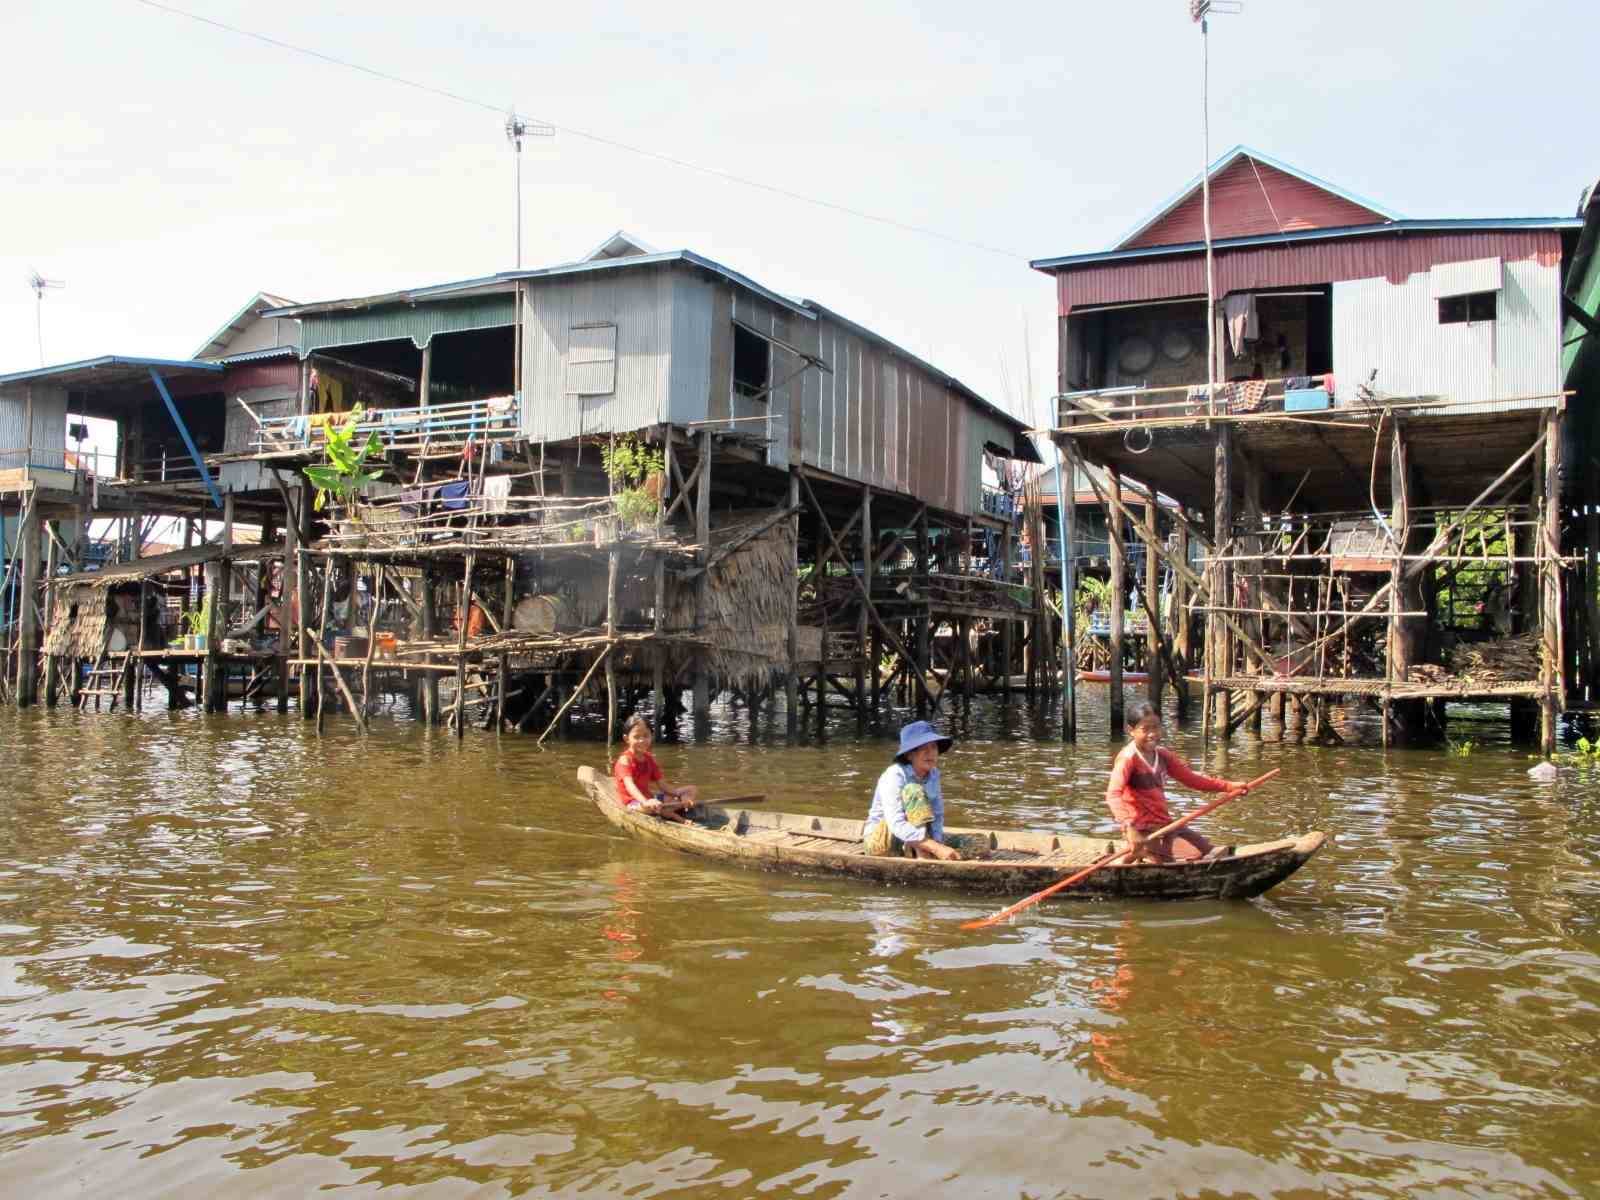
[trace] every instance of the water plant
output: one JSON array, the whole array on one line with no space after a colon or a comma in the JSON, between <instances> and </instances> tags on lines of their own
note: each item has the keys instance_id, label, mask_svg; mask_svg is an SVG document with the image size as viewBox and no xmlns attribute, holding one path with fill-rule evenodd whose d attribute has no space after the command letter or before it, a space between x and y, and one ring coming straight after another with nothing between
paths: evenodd
<instances>
[{"instance_id":1,"label":"water plant","mask_svg":"<svg viewBox=\"0 0 1600 1200\"><path fill-rule=\"evenodd\" d=\"M1469 758L1480 745L1477 741L1469 738L1459 740L1447 737L1445 745L1446 752L1449 756L1461 758Z\"/></svg>"}]
</instances>

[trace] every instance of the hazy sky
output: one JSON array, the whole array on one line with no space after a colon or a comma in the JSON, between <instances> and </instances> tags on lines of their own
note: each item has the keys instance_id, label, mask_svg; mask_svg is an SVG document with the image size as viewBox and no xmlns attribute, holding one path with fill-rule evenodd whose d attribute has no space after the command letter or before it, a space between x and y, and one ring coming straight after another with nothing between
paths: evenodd
<instances>
[{"instance_id":1,"label":"hazy sky","mask_svg":"<svg viewBox=\"0 0 1600 1200\"><path fill-rule=\"evenodd\" d=\"M556 123L558 137L529 142L525 158L525 263L574 259L619 227L664 249L693 248L785 293L810 296L903 344L1013 411L1023 411L1025 364L1031 357L1033 417L1054 373L1052 288L1026 259L1103 248L1195 172L1201 159L1200 40L1181 0L1038 4L389 4L176 0L190 11ZM112 353L188 357L257 289L307 302L469 277L513 266L512 159L498 115L260 44L130 0L4 0L0 31L7 55L0 87L0 373L38 365L30 267L68 284L44 300L44 352L50 363ZM1592 85L1600 38L1594 0L1491 4L1457 0L1247 0L1245 13L1213 21L1212 151L1244 142L1410 216L1569 215L1600 168ZM586 139L579 130L992 247L996 253L922 236L699 174Z\"/></svg>"}]
</instances>

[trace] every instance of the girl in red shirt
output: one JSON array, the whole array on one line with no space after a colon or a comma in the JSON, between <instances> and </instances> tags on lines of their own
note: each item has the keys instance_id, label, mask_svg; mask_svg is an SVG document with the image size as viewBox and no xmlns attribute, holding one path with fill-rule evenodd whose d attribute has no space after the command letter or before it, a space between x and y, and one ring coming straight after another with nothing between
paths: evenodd
<instances>
[{"instance_id":1,"label":"girl in red shirt","mask_svg":"<svg viewBox=\"0 0 1600 1200\"><path fill-rule=\"evenodd\" d=\"M1164 790L1169 777L1197 790L1217 792L1243 790L1244 784L1205 776L1191 769L1176 753L1160 745L1164 731L1159 710L1147 701L1133 707L1129 719L1130 742L1118 755L1111 769L1106 796L1107 805L1123 830L1131 864L1147 858L1156 862L1173 862L1175 840L1182 840L1192 849L1180 857L1212 860L1230 855L1232 847L1215 848L1204 836L1188 826L1153 840L1146 835L1172 821Z\"/></svg>"},{"instance_id":2,"label":"girl in red shirt","mask_svg":"<svg viewBox=\"0 0 1600 1200\"><path fill-rule=\"evenodd\" d=\"M676 787L667 784L651 750L653 739L649 723L642 715L634 714L625 724L623 734L625 749L614 764L613 777L619 801L626 807L637 807L644 812L681 821L681 811L694 808L697 798L697 789L693 784Z\"/></svg>"}]
</instances>

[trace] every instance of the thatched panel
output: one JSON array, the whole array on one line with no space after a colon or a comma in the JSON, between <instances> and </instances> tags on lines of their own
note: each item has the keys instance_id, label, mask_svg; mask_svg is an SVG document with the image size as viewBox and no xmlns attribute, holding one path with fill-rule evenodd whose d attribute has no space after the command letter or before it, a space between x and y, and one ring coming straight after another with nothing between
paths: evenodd
<instances>
[{"instance_id":1,"label":"thatched panel","mask_svg":"<svg viewBox=\"0 0 1600 1200\"><path fill-rule=\"evenodd\" d=\"M696 630L695 584L669 577L666 598L666 627L673 632L696 632L713 643L705 664L715 686L764 687L788 671L787 631L795 612L794 537L791 521L780 521L711 567L707 590L707 611ZM721 514L713 518L713 545L728 545L744 532L772 517L770 509Z\"/></svg>"},{"instance_id":2,"label":"thatched panel","mask_svg":"<svg viewBox=\"0 0 1600 1200\"><path fill-rule=\"evenodd\" d=\"M103 582L81 582L67 584L56 588L53 617L42 643L44 653L49 656L97 660L106 642L109 614L117 609L109 594L110 580ZM133 637L138 637L136 624Z\"/></svg>"}]
</instances>

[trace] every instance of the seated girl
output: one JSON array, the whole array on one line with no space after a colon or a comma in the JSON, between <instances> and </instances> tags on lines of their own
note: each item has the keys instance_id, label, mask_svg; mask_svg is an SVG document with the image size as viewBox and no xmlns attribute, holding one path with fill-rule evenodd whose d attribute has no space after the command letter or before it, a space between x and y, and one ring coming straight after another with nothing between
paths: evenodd
<instances>
[{"instance_id":1,"label":"seated girl","mask_svg":"<svg viewBox=\"0 0 1600 1200\"><path fill-rule=\"evenodd\" d=\"M612 772L618 799L625 807L637 807L640 811L678 821L683 821L682 813L694 808L698 793L694 785L673 786L667 783L651 750L653 739L649 722L641 714L634 714L625 724L623 734L625 750L617 758Z\"/></svg>"},{"instance_id":2,"label":"seated girl","mask_svg":"<svg viewBox=\"0 0 1600 1200\"><path fill-rule=\"evenodd\" d=\"M1172 821L1164 789L1169 777L1197 790L1218 792L1244 789L1245 784L1208 777L1192 770L1179 755L1161 745L1163 729L1160 711L1148 701L1133 706L1128 719L1130 742L1118 755L1112 767L1106 794L1107 805L1124 832L1129 864L1147 859L1159 863L1173 862L1174 858L1213 860L1233 854L1233 847L1214 847L1210 841L1190 826L1153 839L1147 835ZM1176 845L1179 840L1186 844L1181 852Z\"/></svg>"}]
</instances>

